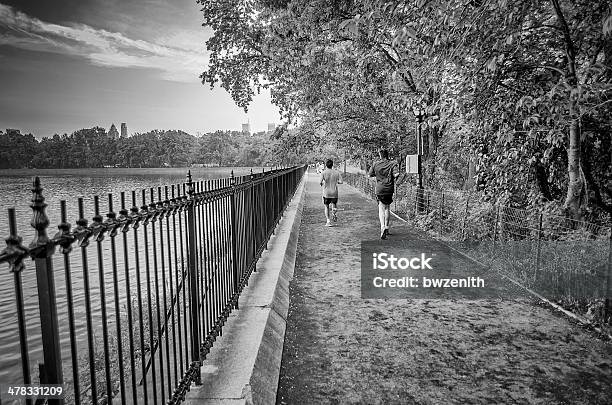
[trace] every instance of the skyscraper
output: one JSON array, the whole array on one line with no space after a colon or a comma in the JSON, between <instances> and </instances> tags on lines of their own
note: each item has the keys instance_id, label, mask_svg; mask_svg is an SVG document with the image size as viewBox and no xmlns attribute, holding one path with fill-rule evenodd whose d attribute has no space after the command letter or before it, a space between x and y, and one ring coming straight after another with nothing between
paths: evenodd
<instances>
[{"instance_id":1,"label":"skyscraper","mask_svg":"<svg viewBox=\"0 0 612 405\"><path fill-rule=\"evenodd\" d=\"M119 137L119 133L116 127L113 122L108 132L109 137L115 139Z\"/></svg>"},{"instance_id":2,"label":"skyscraper","mask_svg":"<svg viewBox=\"0 0 612 405\"><path fill-rule=\"evenodd\" d=\"M126 123L121 123L121 137L123 138L127 138L128 136L127 127Z\"/></svg>"},{"instance_id":3,"label":"skyscraper","mask_svg":"<svg viewBox=\"0 0 612 405\"><path fill-rule=\"evenodd\" d=\"M250 135L251 134L250 127L250 123L248 122L244 124L242 124L242 133Z\"/></svg>"}]
</instances>

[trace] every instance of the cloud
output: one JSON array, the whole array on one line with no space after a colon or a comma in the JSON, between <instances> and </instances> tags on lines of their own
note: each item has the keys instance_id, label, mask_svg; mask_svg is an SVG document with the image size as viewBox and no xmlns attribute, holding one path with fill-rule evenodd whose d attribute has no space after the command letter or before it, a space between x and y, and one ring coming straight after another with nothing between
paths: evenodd
<instances>
[{"instance_id":1,"label":"cloud","mask_svg":"<svg viewBox=\"0 0 612 405\"><path fill-rule=\"evenodd\" d=\"M162 79L183 82L193 82L198 80L198 76L208 63L204 45L204 32L180 31L149 41L129 38L120 33L95 28L82 24L63 25L48 23L16 10L9 6L0 4L0 44L34 51L58 53L86 58L93 64L99 66L145 68L154 69L160 72Z\"/></svg>"}]
</instances>

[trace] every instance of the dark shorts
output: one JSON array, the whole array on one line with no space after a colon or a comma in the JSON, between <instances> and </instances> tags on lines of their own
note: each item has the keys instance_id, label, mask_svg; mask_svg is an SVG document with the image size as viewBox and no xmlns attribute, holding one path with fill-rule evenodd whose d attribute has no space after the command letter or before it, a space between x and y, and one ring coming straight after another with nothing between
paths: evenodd
<instances>
[{"instance_id":1,"label":"dark shorts","mask_svg":"<svg viewBox=\"0 0 612 405\"><path fill-rule=\"evenodd\" d=\"M329 205L330 203L337 204L338 198L331 198L323 197L323 202L325 205Z\"/></svg>"},{"instance_id":2,"label":"dark shorts","mask_svg":"<svg viewBox=\"0 0 612 405\"><path fill-rule=\"evenodd\" d=\"M377 194L376 196L378 201L386 205L390 205L391 204L393 200L392 197L394 195L390 194Z\"/></svg>"}]
</instances>

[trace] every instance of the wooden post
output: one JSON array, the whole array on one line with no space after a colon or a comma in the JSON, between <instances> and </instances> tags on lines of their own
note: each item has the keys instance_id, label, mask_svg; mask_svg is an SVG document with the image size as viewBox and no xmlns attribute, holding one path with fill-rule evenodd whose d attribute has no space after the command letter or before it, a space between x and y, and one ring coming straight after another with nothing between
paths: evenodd
<instances>
[{"instance_id":1,"label":"wooden post","mask_svg":"<svg viewBox=\"0 0 612 405\"><path fill-rule=\"evenodd\" d=\"M610 235L610 240L608 252L607 275L607 282L605 306L605 314L604 319L608 319L608 322L612 324L612 229Z\"/></svg>"},{"instance_id":2,"label":"wooden post","mask_svg":"<svg viewBox=\"0 0 612 405\"><path fill-rule=\"evenodd\" d=\"M536 263L535 271L534 276L534 282L536 278L540 268L541 254L541 245L542 233L543 215L541 212L539 215L539 222L537 236L538 237L537 242Z\"/></svg>"},{"instance_id":3,"label":"wooden post","mask_svg":"<svg viewBox=\"0 0 612 405\"><path fill-rule=\"evenodd\" d=\"M440 217L439 221L440 221L439 231L439 235L442 236L443 226L443 222L444 204L444 194L442 191L441 195L440 212Z\"/></svg>"},{"instance_id":4,"label":"wooden post","mask_svg":"<svg viewBox=\"0 0 612 405\"><path fill-rule=\"evenodd\" d=\"M494 206L496 207L495 210L496 211L495 216L493 239L493 250L495 250L497 239L497 226L499 219L499 206Z\"/></svg>"},{"instance_id":5,"label":"wooden post","mask_svg":"<svg viewBox=\"0 0 612 405\"><path fill-rule=\"evenodd\" d=\"M466 200L465 210L465 214L463 220L462 227L461 240L463 241L465 238L465 230L467 218L469 215L469 199L470 197L469 194Z\"/></svg>"}]
</instances>

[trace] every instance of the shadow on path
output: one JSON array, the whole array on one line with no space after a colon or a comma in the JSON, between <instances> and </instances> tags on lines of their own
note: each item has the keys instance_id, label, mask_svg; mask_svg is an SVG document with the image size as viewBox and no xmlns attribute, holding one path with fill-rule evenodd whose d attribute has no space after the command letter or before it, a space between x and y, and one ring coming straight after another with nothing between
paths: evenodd
<instances>
[{"instance_id":1,"label":"shadow on path","mask_svg":"<svg viewBox=\"0 0 612 405\"><path fill-rule=\"evenodd\" d=\"M533 304L528 299L472 299L454 298L367 300L360 298L360 241L378 238L377 206L350 186L340 186L339 219L336 227L326 228L320 188L313 173L308 177L295 273L290 288L290 304L277 400L279 404L336 404L352 403L375 404L440 404L455 403L486 404L494 403L549 404L553 403L612 404L612 347L547 309ZM392 238L427 238L420 232L392 219Z\"/></svg>"}]
</instances>

